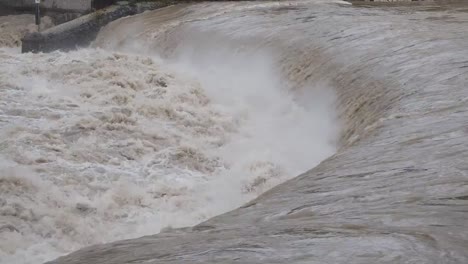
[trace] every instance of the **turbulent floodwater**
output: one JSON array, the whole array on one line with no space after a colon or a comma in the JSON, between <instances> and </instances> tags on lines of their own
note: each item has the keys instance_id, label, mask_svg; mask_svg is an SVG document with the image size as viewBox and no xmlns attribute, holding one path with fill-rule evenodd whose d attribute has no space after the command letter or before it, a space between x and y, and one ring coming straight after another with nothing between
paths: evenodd
<instances>
[{"instance_id":1,"label":"turbulent floodwater","mask_svg":"<svg viewBox=\"0 0 468 264\"><path fill-rule=\"evenodd\" d=\"M402 6L356 7L340 1L277 1L273 2L233 2L175 6L115 21L103 29L91 48L65 53L19 55L15 49L0 49L0 123L2 136L0 146L0 263L40 263L88 245L164 232L158 235L91 247L59 259L53 263L271 263L467 263L468 233L467 133L468 9L464 4ZM192 228L174 229L169 227L191 226L240 206L258 195L262 196L236 210L210 219ZM272 187L312 168L331 155L316 168L261 195Z\"/></svg>"},{"instance_id":2,"label":"turbulent floodwater","mask_svg":"<svg viewBox=\"0 0 468 264\"><path fill-rule=\"evenodd\" d=\"M334 110L335 96L326 84L315 85L310 93L300 95L292 91L292 85L279 74L268 51L231 53L229 49L219 51L194 64L192 53L178 52L176 58L168 53L127 51L96 47L66 53L58 52L47 54L19 54L17 49L0 48L0 263L40 263L89 245L159 233L162 228L190 226L239 206L278 184L311 168L335 151L338 128ZM10 30L16 38L24 33ZM108 40L107 44L119 45L117 41ZM18 17L10 17L12 24ZM5 30L2 35L8 37Z\"/></svg>"},{"instance_id":3,"label":"turbulent floodwater","mask_svg":"<svg viewBox=\"0 0 468 264\"><path fill-rule=\"evenodd\" d=\"M342 2L320 1L277 1L273 2L207 3L196 5L171 7L116 21L102 30L94 46L131 54L153 54L171 66L198 80L209 98L218 98L223 106L243 105L247 102L253 102L247 116L266 111L259 120L275 117L288 111L267 112L292 98L305 108L317 106L315 99L328 105L331 96L324 91L336 91L335 109L342 125L336 154L302 175L276 187L238 209L210 219L192 228L167 230L157 235L96 246L76 252L50 263L154 263L298 263L351 263L358 264L393 263L468 264L468 183L467 179L468 119L468 48L468 10L466 2L447 1L449 5L432 2L414 5L352 6ZM308 157L318 149L314 145L304 146L300 139L295 148L297 156L284 152L280 160L313 160ZM276 128L266 129L265 136L275 131L289 131L305 124L306 118L293 124L282 124ZM265 90L278 84L289 93L270 96L277 89ZM248 95L243 103L237 102L238 92ZM211 89L222 84L229 85L227 90ZM267 143L283 141L280 136ZM254 93L262 87L260 95Z\"/></svg>"}]
</instances>

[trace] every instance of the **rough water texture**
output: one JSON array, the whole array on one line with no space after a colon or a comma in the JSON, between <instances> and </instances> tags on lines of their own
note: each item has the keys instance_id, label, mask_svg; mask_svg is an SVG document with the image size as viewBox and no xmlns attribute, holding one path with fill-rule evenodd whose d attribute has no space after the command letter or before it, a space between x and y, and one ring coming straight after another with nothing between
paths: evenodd
<instances>
[{"instance_id":1,"label":"rough water texture","mask_svg":"<svg viewBox=\"0 0 468 264\"><path fill-rule=\"evenodd\" d=\"M67 53L57 52L46 54L19 54L18 49L0 48L0 264L41 263L90 245L154 234L165 228L191 226L238 207L276 185L305 171L333 153L336 147L337 127L333 108L334 96L321 85L314 94L303 97L311 105L305 105L284 87L266 55L258 53L254 64L241 65L233 61L206 74L198 74L187 64L165 61L155 56L108 51L97 48L83 49Z\"/></svg>"},{"instance_id":2,"label":"rough water texture","mask_svg":"<svg viewBox=\"0 0 468 264\"><path fill-rule=\"evenodd\" d=\"M322 4L304 1L287 3L221 3L168 8L115 22L102 32L95 45L142 53L154 52L175 59L186 58L202 72L208 61L229 61L229 54L269 50L274 63L298 90L306 83L324 83L336 90L339 115L345 124L337 153L310 171L278 186L238 209L216 217L191 228L168 230L156 235L91 247L58 259L49 264L99 263L296 263L468 263L468 91L468 7L431 4L418 6L369 8L337 4ZM246 55L241 67L256 62Z\"/></svg>"}]
</instances>

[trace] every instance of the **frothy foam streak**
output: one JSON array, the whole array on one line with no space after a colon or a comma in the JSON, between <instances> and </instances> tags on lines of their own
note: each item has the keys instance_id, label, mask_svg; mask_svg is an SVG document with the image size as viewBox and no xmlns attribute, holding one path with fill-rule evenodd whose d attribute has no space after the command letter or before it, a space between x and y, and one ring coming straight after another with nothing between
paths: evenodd
<instances>
[{"instance_id":1,"label":"frothy foam streak","mask_svg":"<svg viewBox=\"0 0 468 264\"><path fill-rule=\"evenodd\" d=\"M110 52L97 49L86 49L68 53L34 54L14 54L4 49L0 51L2 71L0 75L2 86L0 125L2 137L0 144L1 165L0 186L2 193L0 204L1 226L0 254L5 263L39 263L88 245L158 233L164 227L178 227L192 225L239 206L274 186L309 169L334 152L337 129L333 112L334 97L329 88L321 84L309 84L309 93L300 100L282 77L269 50L262 51L222 49L189 49L189 45L180 47L169 57L161 60L141 49L139 55L134 52Z\"/></svg>"}]
</instances>

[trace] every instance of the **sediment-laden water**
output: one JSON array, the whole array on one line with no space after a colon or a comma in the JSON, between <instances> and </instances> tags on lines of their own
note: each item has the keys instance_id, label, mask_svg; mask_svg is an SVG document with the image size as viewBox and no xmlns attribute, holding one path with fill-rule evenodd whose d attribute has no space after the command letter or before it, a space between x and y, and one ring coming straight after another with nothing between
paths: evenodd
<instances>
[{"instance_id":1,"label":"sediment-laden water","mask_svg":"<svg viewBox=\"0 0 468 264\"><path fill-rule=\"evenodd\" d=\"M314 104L304 104L290 91L272 64L268 54L244 54L240 57L232 56L223 63L207 60L204 72L188 62L167 60L155 53L136 53L89 48L66 53L58 52L47 54L18 54L18 50L2 48L0 52L1 73L0 128L2 135L0 145L0 216L0 263L39 263L90 245L157 233L163 228L190 226L242 205L270 188L307 170L334 152L338 133L333 103L334 93L318 86L316 94L301 98ZM245 55L255 60L244 66Z\"/></svg>"},{"instance_id":2,"label":"sediment-laden water","mask_svg":"<svg viewBox=\"0 0 468 264\"><path fill-rule=\"evenodd\" d=\"M239 209L208 220L192 228L180 229L165 228L159 235L95 246L59 259L51 263L415 263L466 263L468 243L467 109L468 59L468 8L462 4L447 4L356 6L336 1L277 1L210 3L170 7L119 20L102 29L92 48L66 53L20 55L4 49L0 53L2 92L1 100L2 162L1 198L2 232L1 257L8 263L39 263L88 245L158 233L162 228L190 226L242 205ZM301 175L244 204L276 185L301 173Z\"/></svg>"}]
</instances>

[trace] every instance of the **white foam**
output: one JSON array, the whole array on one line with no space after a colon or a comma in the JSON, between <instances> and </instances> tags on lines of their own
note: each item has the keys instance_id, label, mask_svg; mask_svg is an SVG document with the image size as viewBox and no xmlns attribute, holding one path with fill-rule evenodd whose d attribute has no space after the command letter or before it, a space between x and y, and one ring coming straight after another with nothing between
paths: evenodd
<instances>
[{"instance_id":1,"label":"white foam","mask_svg":"<svg viewBox=\"0 0 468 264\"><path fill-rule=\"evenodd\" d=\"M1 135L0 150L0 216L0 253L1 263L39 263L88 245L153 234L168 226L177 227L193 225L213 216L235 208L274 186L311 168L334 151L333 141L336 136L332 109L333 96L318 87L307 99L307 105L297 103L273 67L268 52L254 55L245 53L231 54L224 50L214 56L194 57L190 50L162 66L155 58L87 49L67 53L35 54L16 54L0 48L0 131ZM253 63L246 64L247 55Z\"/></svg>"}]
</instances>

